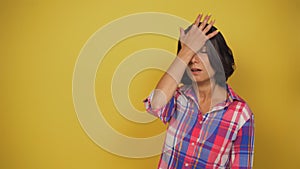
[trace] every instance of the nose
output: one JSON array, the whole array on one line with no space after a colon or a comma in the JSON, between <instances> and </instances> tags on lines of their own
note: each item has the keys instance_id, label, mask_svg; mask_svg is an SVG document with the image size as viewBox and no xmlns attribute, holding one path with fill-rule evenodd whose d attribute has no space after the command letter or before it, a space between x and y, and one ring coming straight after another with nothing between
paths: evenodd
<instances>
[{"instance_id":1,"label":"nose","mask_svg":"<svg viewBox=\"0 0 300 169\"><path fill-rule=\"evenodd\" d=\"M200 62L199 61L199 59L197 55L195 54L192 58L190 62L191 64L196 63Z\"/></svg>"}]
</instances>

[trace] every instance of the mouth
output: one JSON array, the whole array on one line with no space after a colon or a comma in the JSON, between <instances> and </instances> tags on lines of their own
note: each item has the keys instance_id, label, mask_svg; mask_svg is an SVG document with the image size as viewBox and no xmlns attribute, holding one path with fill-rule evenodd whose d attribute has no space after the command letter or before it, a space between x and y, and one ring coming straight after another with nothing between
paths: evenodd
<instances>
[{"instance_id":1,"label":"mouth","mask_svg":"<svg viewBox=\"0 0 300 169\"><path fill-rule=\"evenodd\" d=\"M202 71L202 69L196 68L191 68L191 72L194 73L198 73Z\"/></svg>"}]
</instances>

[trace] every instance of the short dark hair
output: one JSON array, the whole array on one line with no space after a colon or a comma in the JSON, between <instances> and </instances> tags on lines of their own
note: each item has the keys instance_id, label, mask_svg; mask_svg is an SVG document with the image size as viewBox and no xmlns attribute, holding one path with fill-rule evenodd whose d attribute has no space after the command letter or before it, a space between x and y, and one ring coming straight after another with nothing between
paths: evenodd
<instances>
[{"instance_id":1,"label":"short dark hair","mask_svg":"<svg viewBox=\"0 0 300 169\"><path fill-rule=\"evenodd\" d=\"M214 77L216 81L216 83L223 87L225 87L227 79L232 75L235 69L235 66L233 54L231 50L228 46L221 32L220 31L217 35L208 40L205 44L206 47L209 60L212 67L215 71L215 75ZM177 53L178 54L181 49L181 45L180 40L178 40L178 44ZM207 34L214 32L217 28L213 26L210 29ZM186 34L189 31L192 26L191 24L185 31ZM187 81L186 77L185 75L182 81Z\"/></svg>"}]
</instances>

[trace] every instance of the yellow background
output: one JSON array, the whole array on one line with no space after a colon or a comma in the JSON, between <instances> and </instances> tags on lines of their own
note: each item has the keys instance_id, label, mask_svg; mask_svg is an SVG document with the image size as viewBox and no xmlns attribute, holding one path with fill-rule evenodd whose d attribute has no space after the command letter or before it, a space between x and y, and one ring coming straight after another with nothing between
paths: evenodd
<instances>
[{"instance_id":1,"label":"yellow background","mask_svg":"<svg viewBox=\"0 0 300 169\"><path fill-rule=\"evenodd\" d=\"M135 159L120 157L103 150L92 141L82 129L76 115L73 104L72 93L72 79L74 67L81 48L92 34L101 27L113 20L129 14L140 12L165 12L184 18L192 22L199 12L212 13L216 21L216 26L221 30L234 53L237 66L237 70L228 83L247 101L255 114L256 135L254 169L272 169L295 168L299 166L300 139L299 130L300 113L299 108L300 65L299 52L300 37L299 30L300 22L299 14L300 1L292 0L287 1L255 0L248 1L234 0L225 0L221 1L213 0L155 0L143 1L139 0L115 1L38 1L34 0L22 1L15 1L1 1L0 10L1 15L0 40L1 59L0 64L0 93L1 98L0 107L1 116L0 131L1 136L0 147L0 168L7 169L46 169L50 168L95 169L103 168L146 169L156 168L160 156L141 159ZM121 117L115 109L109 92L111 80L111 74L118 63L134 51L146 48L160 48L175 52L177 44L175 40L166 37L155 35L144 35L129 38L116 45L105 58L98 71L96 82L96 93L99 104L103 105L103 112L108 122L120 132L132 137L148 137L162 132L165 128L158 120L148 124L141 124L133 123ZM147 71L139 73L133 80L129 90L129 95L136 108L143 110L142 100L154 86L162 72L158 71Z\"/></svg>"}]
</instances>

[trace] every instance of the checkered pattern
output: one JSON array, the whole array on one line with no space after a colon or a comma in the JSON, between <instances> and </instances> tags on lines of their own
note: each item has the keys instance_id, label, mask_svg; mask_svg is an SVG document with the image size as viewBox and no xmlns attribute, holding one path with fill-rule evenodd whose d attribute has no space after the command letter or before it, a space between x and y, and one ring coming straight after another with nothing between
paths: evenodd
<instances>
[{"instance_id":1,"label":"checkered pattern","mask_svg":"<svg viewBox=\"0 0 300 169\"><path fill-rule=\"evenodd\" d=\"M198 102L193 89L191 86L185 86L178 88L171 99L168 104L161 108L156 110L151 109L151 101L153 93L144 101L146 110L150 113L161 119L164 123L168 123L168 127L162 154L160 159L158 168L165 169L179 169L183 168L200 169L251 169L253 165L254 143L254 117L246 102L236 94L228 84L226 86L228 95L228 99L224 103L216 105L212 110L204 115L200 112Z\"/></svg>"}]
</instances>

